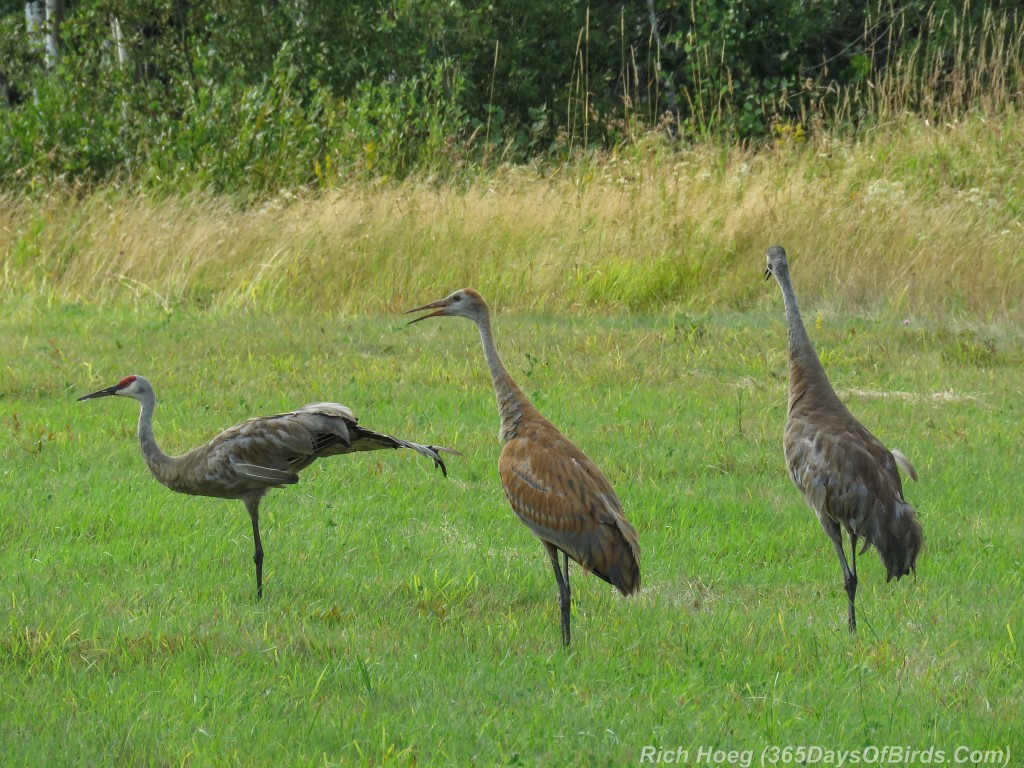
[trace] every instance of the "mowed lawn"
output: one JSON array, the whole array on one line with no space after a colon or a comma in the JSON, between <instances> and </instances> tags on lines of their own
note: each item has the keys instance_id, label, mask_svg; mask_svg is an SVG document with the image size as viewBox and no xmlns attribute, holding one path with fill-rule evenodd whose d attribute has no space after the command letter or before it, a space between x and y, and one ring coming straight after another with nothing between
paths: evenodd
<instances>
[{"instance_id":1,"label":"mowed lawn","mask_svg":"<svg viewBox=\"0 0 1024 768\"><path fill-rule=\"evenodd\" d=\"M1016 329L927 324L904 317L837 315L804 306L810 333L836 388L854 413L888 445L905 451L921 477L905 486L927 536L916 577L888 584L875 551L859 557L858 636L848 635L841 572L830 543L787 475L781 450L787 391L786 333L777 286L768 284L765 301L749 313L556 316L495 312L496 335L506 363L534 403L590 455L612 480L641 539L643 587L631 600L573 566L573 645L561 648L556 585L544 549L506 504L497 478L498 415L475 327L463 319L435 320L408 328L401 317L118 308L12 300L3 309L0 328L0 763L12 765L618 765L639 763L644 746L675 750L752 750L755 765L765 748L806 745L840 750L896 745L918 749L1012 750L1012 764L1024 756L1024 579L1022 337ZM255 602L250 523L241 502L174 495L149 476L135 438L138 405L122 397L76 403L76 399L132 372L149 376L159 397L154 430L165 451L180 454L241 420L325 399L345 403L372 429L456 448L448 479L408 450L336 457L313 465L297 486L270 492L264 502L265 598Z\"/></svg>"}]
</instances>

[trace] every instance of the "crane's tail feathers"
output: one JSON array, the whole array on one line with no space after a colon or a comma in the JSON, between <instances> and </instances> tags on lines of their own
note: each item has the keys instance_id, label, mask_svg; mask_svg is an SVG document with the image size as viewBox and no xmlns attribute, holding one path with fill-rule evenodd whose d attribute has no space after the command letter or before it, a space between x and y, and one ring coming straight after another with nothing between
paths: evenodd
<instances>
[{"instance_id":1,"label":"crane's tail feathers","mask_svg":"<svg viewBox=\"0 0 1024 768\"><path fill-rule=\"evenodd\" d=\"M893 449L891 452L898 465L916 482L918 479L917 473L909 460L902 452L897 449Z\"/></svg>"},{"instance_id":2,"label":"crane's tail feathers","mask_svg":"<svg viewBox=\"0 0 1024 768\"><path fill-rule=\"evenodd\" d=\"M887 571L887 581L898 580L903 576L915 571L917 558L923 545L923 530L914 510L910 505L902 501L896 501L891 515L883 523L877 539L873 542L878 550Z\"/></svg>"},{"instance_id":3,"label":"crane's tail feathers","mask_svg":"<svg viewBox=\"0 0 1024 768\"><path fill-rule=\"evenodd\" d=\"M584 570L593 574L602 580L612 585L624 596L629 596L638 592L641 585L641 577L639 564L634 558L626 562L617 562L603 568L588 567L580 563Z\"/></svg>"},{"instance_id":4,"label":"crane's tail feathers","mask_svg":"<svg viewBox=\"0 0 1024 768\"><path fill-rule=\"evenodd\" d=\"M629 596L639 592L641 585L641 575L638 565L630 574L630 579L620 584L616 583L615 585L624 596Z\"/></svg>"},{"instance_id":5,"label":"crane's tail feathers","mask_svg":"<svg viewBox=\"0 0 1024 768\"><path fill-rule=\"evenodd\" d=\"M240 463L234 465L237 471L250 479L266 483L270 485L277 486L297 483L299 479L298 475L293 472L255 465Z\"/></svg>"},{"instance_id":6,"label":"crane's tail feathers","mask_svg":"<svg viewBox=\"0 0 1024 768\"><path fill-rule=\"evenodd\" d=\"M624 596L629 596L638 592L641 585L640 554L635 530L626 519L619 515L615 527L619 535L611 538L603 549L602 556L597 563L592 561L586 564L575 556L570 555L586 569L615 587Z\"/></svg>"},{"instance_id":7,"label":"crane's tail feathers","mask_svg":"<svg viewBox=\"0 0 1024 768\"><path fill-rule=\"evenodd\" d=\"M639 592L641 584L641 576L639 564L636 560L631 558L613 564L605 573L594 569L593 573L603 580L614 586L623 596L629 596Z\"/></svg>"},{"instance_id":8,"label":"crane's tail feathers","mask_svg":"<svg viewBox=\"0 0 1024 768\"><path fill-rule=\"evenodd\" d=\"M620 550L621 554L611 573L611 582L625 597L637 593L641 588L640 553L636 529L619 513L616 520L616 528L627 546L625 549Z\"/></svg>"}]
</instances>

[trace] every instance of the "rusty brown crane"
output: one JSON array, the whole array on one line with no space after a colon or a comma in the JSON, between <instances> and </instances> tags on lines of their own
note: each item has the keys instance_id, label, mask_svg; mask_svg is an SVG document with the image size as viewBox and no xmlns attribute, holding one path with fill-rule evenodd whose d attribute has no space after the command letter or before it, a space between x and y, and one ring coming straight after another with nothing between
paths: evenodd
<instances>
[{"instance_id":1,"label":"rusty brown crane","mask_svg":"<svg viewBox=\"0 0 1024 768\"><path fill-rule=\"evenodd\" d=\"M142 376L130 375L114 385L81 397L79 401L108 396L124 396L136 399L141 405L138 436L143 456L151 472L160 483L174 491L186 494L242 500L251 518L254 540L257 598L263 595L262 567L264 556L259 530L259 505L267 490L298 482L298 473L319 458L341 454L390 448L408 448L432 460L446 477L447 471L440 452L456 453L450 449L422 445L371 431L360 426L350 408L336 403L312 403L289 413L250 419L223 431L209 442L180 456L167 456L154 439L152 424L156 398L150 382Z\"/></svg>"},{"instance_id":2,"label":"rusty brown crane","mask_svg":"<svg viewBox=\"0 0 1024 768\"><path fill-rule=\"evenodd\" d=\"M916 481L916 472L900 451L890 451L850 413L833 389L805 330L791 282L785 249L775 245L766 252L765 280L774 276L782 289L788 328L790 371L788 415L784 433L784 453L793 482L802 492L831 540L840 561L848 600L848 624L850 632L856 632L855 598L858 581L856 563L858 536L864 539L862 554L873 544L887 569L887 581L912 573L923 541L922 527L912 506L905 500L897 464ZM850 535L852 568L848 563L844 550L842 528Z\"/></svg>"},{"instance_id":3,"label":"rusty brown crane","mask_svg":"<svg viewBox=\"0 0 1024 768\"><path fill-rule=\"evenodd\" d=\"M559 591L563 644L570 644L570 608L569 557L626 595L634 594L640 587L639 549L636 531L623 515L622 506L611 485L595 464L549 421L541 415L515 383L499 357L493 337L488 306L480 294L471 289L458 290L442 300L406 312L436 310L411 322L438 316L461 316L474 321L478 328L497 397L500 420L500 438L505 442L497 465L505 494L516 514L544 544L552 563ZM561 551L565 568L558 560Z\"/></svg>"}]
</instances>

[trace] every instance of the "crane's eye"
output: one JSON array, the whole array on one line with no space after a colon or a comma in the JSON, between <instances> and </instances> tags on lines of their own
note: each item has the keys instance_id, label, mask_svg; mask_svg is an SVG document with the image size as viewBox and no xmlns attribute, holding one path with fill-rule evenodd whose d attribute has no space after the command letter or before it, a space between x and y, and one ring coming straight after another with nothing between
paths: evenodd
<instances>
[{"instance_id":1,"label":"crane's eye","mask_svg":"<svg viewBox=\"0 0 1024 768\"><path fill-rule=\"evenodd\" d=\"M460 294L456 294L453 298L453 302L457 302L461 301L461 297L462 298Z\"/></svg>"}]
</instances>

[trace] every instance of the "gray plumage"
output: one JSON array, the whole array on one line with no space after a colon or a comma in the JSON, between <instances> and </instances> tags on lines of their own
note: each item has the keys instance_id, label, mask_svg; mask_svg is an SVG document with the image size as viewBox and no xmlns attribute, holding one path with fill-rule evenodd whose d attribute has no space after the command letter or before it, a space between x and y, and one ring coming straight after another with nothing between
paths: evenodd
<instances>
[{"instance_id":1,"label":"gray plumage","mask_svg":"<svg viewBox=\"0 0 1024 768\"><path fill-rule=\"evenodd\" d=\"M861 554L870 546L876 547L887 570L887 581L914 572L923 540L922 527L912 506L905 500L898 465L916 481L917 474L902 452L889 450L850 413L832 388L803 324L789 274L785 250L778 245L767 249L765 279L774 276L782 289L787 319L790 372L788 416L784 434L785 457L793 482L804 494L834 546L841 565L848 598L848 623L851 633L856 631L855 597L857 585L856 557L858 536L865 540ZM848 564L843 545L842 529L850 535L852 567Z\"/></svg>"},{"instance_id":2,"label":"gray plumage","mask_svg":"<svg viewBox=\"0 0 1024 768\"><path fill-rule=\"evenodd\" d=\"M336 403L312 403L288 413L250 419L222 432L207 443L179 456L169 456L162 451L154 438L152 424L156 401L154 390L147 378L132 375L112 386L78 398L84 400L113 395L132 397L141 404L138 435L143 456L154 477L167 488L185 494L243 500L250 515L254 536L257 596L262 598L262 570L263 554L258 525L260 500L269 489L299 482L298 473L320 458L353 452L400 448L408 448L432 460L446 477L448 471L439 453L457 453L451 449L422 445L362 428L350 408Z\"/></svg>"}]
</instances>

